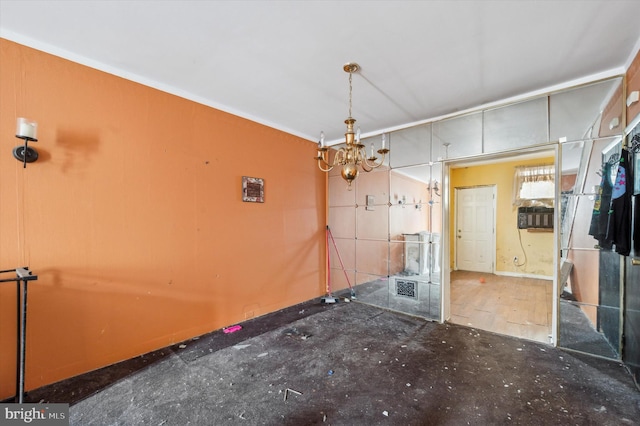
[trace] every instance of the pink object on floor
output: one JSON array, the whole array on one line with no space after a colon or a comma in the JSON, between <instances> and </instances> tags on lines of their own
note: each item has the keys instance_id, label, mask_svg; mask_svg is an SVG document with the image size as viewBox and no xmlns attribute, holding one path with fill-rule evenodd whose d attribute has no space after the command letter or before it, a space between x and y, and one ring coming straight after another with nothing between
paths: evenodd
<instances>
[{"instance_id":1,"label":"pink object on floor","mask_svg":"<svg viewBox=\"0 0 640 426\"><path fill-rule=\"evenodd\" d=\"M242 326L238 325L234 325L223 329L223 332L227 334L232 333L238 331L242 329Z\"/></svg>"}]
</instances>

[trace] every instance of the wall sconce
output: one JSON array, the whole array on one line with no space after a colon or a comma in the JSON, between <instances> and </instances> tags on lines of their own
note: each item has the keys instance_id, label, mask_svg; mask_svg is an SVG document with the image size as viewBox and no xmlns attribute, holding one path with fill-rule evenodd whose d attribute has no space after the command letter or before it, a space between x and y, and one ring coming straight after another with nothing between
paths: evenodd
<instances>
[{"instance_id":1,"label":"wall sconce","mask_svg":"<svg viewBox=\"0 0 640 426\"><path fill-rule=\"evenodd\" d=\"M365 199L366 203L365 210L370 211L376 210L375 209L374 205L375 203L375 199L374 195L366 195Z\"/></svg>"},{"instance_id":2,"label":"wall sconce","mask_svg":"<svg viewBox=\"0 0 640 426\"><path fill-rule=\"evenodd\" d=\"M13 156L19 161L23 162L25 169L27 163L35 162L38 158L38 154L36 150L28 146L28 142L37 142L37 123L29 121L25 118L18 118L16 128L16 137L24 141L24 145L15 147L13 150Z\"/></svg>"},{"instance_id":3,"label":"wall sconce","mask_svg":"<svg viewBox=\"0 0 640 426\"><path fill-rule=\"evenodd\" d=\"M636 90L637 91L632 91L629 95L626 101L627 108L628 107L629 107L634 103L639 101L640 95L639 97L640 92Z\"/></svg>"},{"instance_id":4,"label":"wall sconce","mask_svg":"<svg viewBox=\"0 0 640 426\"><path fill-rule=\"evenodd\" d=\"M399 205L403 206L403 209L406 202L406 195L399 196L398 194L394 194L394 199L397 203Z\"/></svg>"},{"instance_id":5,"label":"wall sconce","mask_svg":"<svg viewBox=\"0 0 640 426\"><path fill-rule=\"evenodd\" d=\"M617 127L618 127L619 123L619 119L618 117L614 117L611 121L609 125L609 129L612 130Z\"/></svg>"},{"instance_id":6,"label":"wall sconce","mask_svg":"<svg viewBox=\"0 0 640 426\"><path fill-rule=\"evenodd\" d=\"M430 181L427 187L427 190L431 192L432 190L438 196L440 196L439 189L438 181L436 180L432 181L434 182L432 186Z\"/></svg>"}]
</instances>

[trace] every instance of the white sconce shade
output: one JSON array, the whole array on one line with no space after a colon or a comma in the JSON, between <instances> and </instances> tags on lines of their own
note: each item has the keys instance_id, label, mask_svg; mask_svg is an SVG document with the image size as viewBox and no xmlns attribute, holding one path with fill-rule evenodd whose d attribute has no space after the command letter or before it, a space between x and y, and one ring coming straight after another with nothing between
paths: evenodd
<instances>
[{"instance_id":1,"label":"white sconce shade","mask_svg":"<svg viewBox=\"0 0 640 426\"><path fill-rule=\"evenodd\" d=\"M626 102L627 107L629 107L634 103L639 101L640 95L639 97L640 92L636 90L637 91L632 91L629 95Z\"/></svg>"},{"instance_id":2,"label":"white sconce shade","mask_svg":"<svg viewBox=\"0 0 640 426\"><path fill-rule=\"evenodd\" d=\"M614 117L611 121L609 125L609 129L612 130L617 127L618 127L619 123L619 119L618 117Z\"/></svg>"},{"instance_id":3,"label":"white sconce shade","mask_svg":"<svg viewBox=\"0 0 640 426\"><path fill-rule=\"evenodd\" d=\"M23 139L28 139L32 141L37 141L37 123L29 121L25 118L18 118L16 126L16 137Z\"/></svg>"}]
</instances>

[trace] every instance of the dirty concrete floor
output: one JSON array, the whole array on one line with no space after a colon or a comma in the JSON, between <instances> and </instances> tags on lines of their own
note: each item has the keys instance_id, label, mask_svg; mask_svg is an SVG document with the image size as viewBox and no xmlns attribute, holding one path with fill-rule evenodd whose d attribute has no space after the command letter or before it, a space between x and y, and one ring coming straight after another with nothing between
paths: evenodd
<instances>
[{"instance_id":1,"label":"dirty concrete floor","mask_svg":"<svg viewBox=\"0 0 640 426\"><path fill-rule=\"evenodd\" d=\"M355 302L326 305L313 301L243 323L243 329L232 334L225 334L220 331L113 366L28 393L27 401L70 402L71 425L379 425L483 425L492 424L547 425L613 425L638 424L640 417L640 394L627 370L619 363L560 350L543 344L497 335L461 326L435 323Z\"/></svg>"}]
</instances>

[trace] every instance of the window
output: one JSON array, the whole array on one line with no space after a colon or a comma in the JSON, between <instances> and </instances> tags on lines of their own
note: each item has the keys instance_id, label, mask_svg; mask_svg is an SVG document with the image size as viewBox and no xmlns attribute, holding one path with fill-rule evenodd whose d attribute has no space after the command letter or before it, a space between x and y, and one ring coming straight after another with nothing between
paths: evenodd
<instances>
[{"instance_id":1,"label":"window","mask_svg":"<svg viewBox=\"0 0 640 426\"><path fill-rule=\"evenodd\" d=\"M528 166L519 166L515 168L514 185L514 205L520 207L540 206L552 208L554 206L555 192L555 168L553 164L544 164L546 165Z\"/></svg>"}]
</instances>

